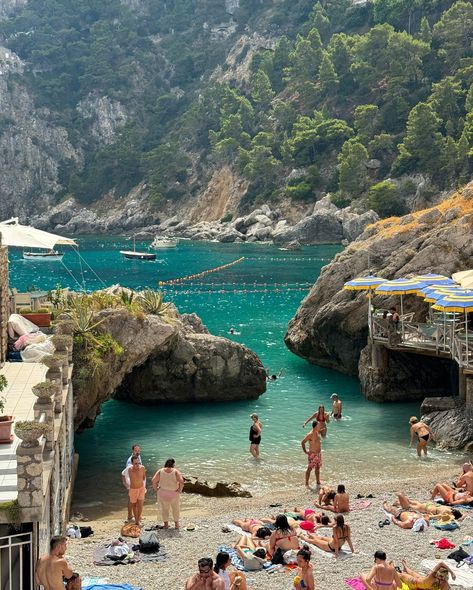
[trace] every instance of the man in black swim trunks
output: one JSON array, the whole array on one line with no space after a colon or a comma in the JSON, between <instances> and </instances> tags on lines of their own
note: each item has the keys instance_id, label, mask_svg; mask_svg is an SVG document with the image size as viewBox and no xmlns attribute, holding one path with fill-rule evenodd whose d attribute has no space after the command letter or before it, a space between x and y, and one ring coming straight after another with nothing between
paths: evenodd
<instances>
[{"instance_id":1,"label":"man in black swim trunks","mask_svg":"<svg viewBox=\"0 0 473 590\"><path fill-rule=\"evenodd\" d=\"M342 401L339 399L338 394L334 393L331 395L332 403L332 410L331 414L334 419L337 420L341 420L342 416Z\"/></svg>"}]
</instances>

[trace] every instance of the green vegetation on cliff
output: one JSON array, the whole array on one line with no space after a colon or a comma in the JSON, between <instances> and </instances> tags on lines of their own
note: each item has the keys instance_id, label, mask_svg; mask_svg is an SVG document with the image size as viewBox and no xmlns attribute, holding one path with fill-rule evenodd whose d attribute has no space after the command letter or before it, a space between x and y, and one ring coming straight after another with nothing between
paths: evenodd
<instances>
[{"instance_id":1,"label":"green vegetation on cliff","mask_svg":"<svg viewBox=\"0 0 473 590\"><path fill-rule=\"evenodd\" d=\"M112 188L120 196L144 179L147 183L153 203L200 191L214 166L230 164L249 181L248 201L275 199L287 195L296 200L314 200L321 191L331 191L339 204L366 202L383 215L402 211L401 195L413 190L405 176L421 172L441 189L465 182L471 176L473 131L473 4L462 0L380 0L354 5L348 0L240 1L233 15L227 13L224 0L140 0L128 3L117 0L31 0L0 25L1 42L19 55L26 65L24 77L38 106L49 108L51 119L65 126L73 143L84 149L84 162L64 160L58 175L63 188L85 202L94 201ZM96 138L77 106L103 95L123 108L127 117L110 144ZM248 80L236 79L225 58L240 37L255 32L266 39L266 49L253 53ZM250 49L248 40L235 60L240 66Z\"/></svg>"}]
</instances>

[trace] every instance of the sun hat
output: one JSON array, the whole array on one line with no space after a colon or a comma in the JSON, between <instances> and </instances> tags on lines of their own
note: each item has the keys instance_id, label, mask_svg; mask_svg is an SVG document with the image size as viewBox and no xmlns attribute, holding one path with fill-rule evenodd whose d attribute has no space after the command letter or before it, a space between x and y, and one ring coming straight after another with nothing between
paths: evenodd
<instances>
[{"instance_id":1,"label":"sun hat","mask_svg":"<svg viewBox=\"0 0 473 590\"><path fill-rule=\"evenodd\" d=\"M332 393L331 397L330 395L331 399L335 397L338 397L338 394L336 393Z\"/></svg>"},{"instance_id":2,"label":"sun hat","mask_svg":"<svg viewBox=\"0 0 473 590\"><path fill-rule=\"evenodd\" d=\"M304 520L299 523L299 527L304 530L307 531L311 532L314 530L315 526L313 522L305 520Z\"/></svg>"},{"instance_id":3,"label":"sun hat","mask_svg":"<svg viewBox=\"0 0 473 590\"><path fill-rule=\"evenodd\" d=\"M454 518L452 514L445 513L439 516L441 517L438 520L440 523L445 524L449 523L454 521Z\"/></svg>"},{"instance_id":4,"label":"sun hat","mask_svg":"<svg viewBox=\"0 0 473 590\"><path fill-rule=\"evenodd\" d=\"M190 523L186 526L186 530L189 531L194 531L196 529L196 525L194 523Z\"/></svg>"}]
</instances>

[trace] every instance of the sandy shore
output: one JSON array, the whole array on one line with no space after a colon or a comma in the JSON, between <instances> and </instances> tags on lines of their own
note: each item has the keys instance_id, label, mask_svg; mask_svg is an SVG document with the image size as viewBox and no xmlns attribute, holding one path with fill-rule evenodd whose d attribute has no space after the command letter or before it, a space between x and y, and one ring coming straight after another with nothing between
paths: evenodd
<instances>
[{"instance_id":1,"label":"sandy shore","mask_svg":"<svg viewBox=\"0 0 473 590\"><path fill-rule=\"evenodd\" d=\"M95 534L89 538L69 541L67 556L75 570L86 576L106 578L109 583L129 583L146 590L184 588L186 578L195 572L197 559L206 556L215 557L218 545L232 545L239 535L235 532L225 533L220 529L234 518L249 517L262 517L277 513L282 508L271 508L269 504L280 503L286 508L291 509L295 506L310 507L316 492L304 490L295 493L275 493L265 497L245 499L192 499L190 511L186 509L186 502L193 497L183 495L183 528L190 520L197 526L195 531L158 530L158 534L168 555L167 561L151 564L141 563L132 565L111 567L95 566L92 561L92 553L96 547L119 536L124 517L92 520L86 523L92 526ZM373 562L373 552L378 549L386 550L389 558L401 566L401 559L406 558L414 569L418 568L421 560L427 558L445 558L449 552L436 549L429 541L444 536L457 545L466 535L473 533L472 513L456 531L440 531L432 527L426 532L420 533L400 529L393 524L379 529L378 522L385 518L381 507L384 500L392 502L396 491L401 489L415 499L427 499L434 482L450 480L457 474L453 472L439 474L432 472L429 479L416 479L407 481L389 480L385 473L381 473L369 482L345 482L352 498L359 494L373 493L372 505L368 509L351 512L345 519L351 525L355 554L350 559L339 560L317 553L313 557L316 583L318 590L341 590L348 587L344 582L345 578L356 577L360 572L369 570ZM255 589L278 590L292 587L293 572L263 572L248 572L249 587ZM145 527L155 524L158 517L154 499L149 498L145 516Z\"/></svg>"}]
</instances>

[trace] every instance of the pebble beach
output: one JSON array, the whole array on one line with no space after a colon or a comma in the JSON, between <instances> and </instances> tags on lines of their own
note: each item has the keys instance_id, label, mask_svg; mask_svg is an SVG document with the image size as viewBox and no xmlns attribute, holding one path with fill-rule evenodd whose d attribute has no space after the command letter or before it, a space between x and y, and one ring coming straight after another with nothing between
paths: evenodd
<instances>
[{"instance_id":1,"label":"pebble beach","mask_svg":"<svg viewBox=\"0 0 473 590\"><path fill-rule=\"evenodd\" d=\"M99 518L81 523L92 526L95 535L82 539L71 539L68 544L67 556L75 571L92 578L105 578L110 585L128 583L144 590L169 589L183 589L187 578L197 571L197 560L202 557L215 558L219 545L230 546L236 542L239 533L221 531L233 518L264 517L276 514L284 509L292 510L295 506L310 507L316 495L315 489L310 491L302 487L299 493L278 493L257 498L235 498L225 499L203 498L189 502L194 497L186 494L182 495L182 528L178 531L173 529L156 531L167 554L166 561L155 563L140 563L107 567L94 565L92 559L93 549L118 537L126 515L125 505L122 519L116 514L105 520ZM428 499L430 491L437 481L449 481L459 474L455 469L448 473L436 473L433 469L429 478L390 479L387 472L370 481L345 482L353 504L357 495L374 495L368 508L350 512L345 519L351 528L355 554L347 558L337 559L328 554L316 551L312 558L317 590L347 590L345 579L355 577L371 568L375 550L385 550L389 558L401 567L401 559L407 559L411 567L418 570L421 560L440 558L445 559L451 550L438 550L430 541L444 537L456 545L473 532L473 513L462 522L459 529L452 531L440 531L431 526L426 532L418 533L401 529L393 524L380 528L378 523L386 518L382 508L383 500L393 503L396 491L402 491L414 499ZM294 572L283 570L273 572L247 572L249 587L258 590L279 590L292 587ZM147 498L144 514L144 529L159 522L154 496ZM189 523L195 524L195 531L185 530ZM329 529L321 529L320 535L329 534ZM192 509L186 508L186 503L192 503ZM281 507L270 507L270 504L281 504ZM340 482L326 482L334 486ZM135 539L127 539L132 545Z\"/></svg>"}]
</instances>

